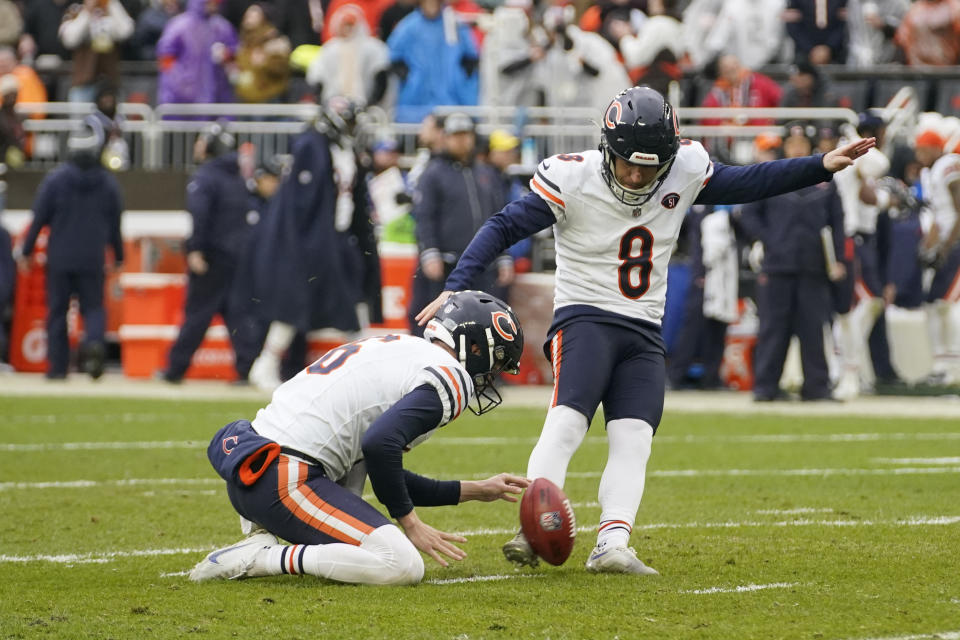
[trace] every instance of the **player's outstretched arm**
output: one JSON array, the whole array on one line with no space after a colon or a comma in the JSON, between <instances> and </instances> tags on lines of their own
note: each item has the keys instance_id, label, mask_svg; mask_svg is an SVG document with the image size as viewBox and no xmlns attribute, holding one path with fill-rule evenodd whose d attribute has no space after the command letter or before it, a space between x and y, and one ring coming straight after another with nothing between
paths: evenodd
<instances>
[{"instance_id":1,"label":"player's outstretched arm","mask_svg":"<svg viewBox=\"0 0 960 640\"><path fill-rule=\"evenodd\" d=\"M852 165L856 159L862 156L871 148L876 147L876 138L871 137L869 138L864 138L850 142L831 151L824 155L823 160L823 165L825 169L831 172L836 172L846 168Z\"/></svg>"},{"instance_id":2,"label":"player's outstretched arm","mask_svg":"<svg viewBox=\"0 0 960 640\"><path fill-rule=\"evenodd\" d=\"M460 481L461 490L460 497L460 503L472 500L490 502L500 499L512 502L517 502L516 494L520 494L530 483L530 479L507 473L502 473L485 480L479 481Z\"/></svg>"},{"instance_id":3,"label":"player's outstretched arm","mask_svg":"<svg viewBox=\"0 0 960 640\"><path fill-rule=\"evenodd\" d=\"M466 542L466 538L459 535L440 531L421 521L414 510L409 513L397 519L405 534L419 551L427 554L442 566L447 567L449 563L441 556L446 556L455 561L462 560L467 554L452 542Z\"/></svg>"},{"instance_id":4,"label":"player's outstretched arm","mask_svg":"<svg viewBox=\"0 0 960 640\"><path fill-rule=\"evenodd\" d=\"M415 316L418 326L423 326L433 317L442 306L449 296L453 294L453 291L443 291L441 294L425 307Z\"/></svg>"}]
</instances>

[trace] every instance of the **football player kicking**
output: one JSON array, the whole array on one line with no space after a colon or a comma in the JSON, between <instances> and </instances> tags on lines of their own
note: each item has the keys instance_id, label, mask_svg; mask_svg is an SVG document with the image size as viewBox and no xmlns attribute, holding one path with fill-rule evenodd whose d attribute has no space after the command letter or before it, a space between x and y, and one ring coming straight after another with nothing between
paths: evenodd
<instances>
[{"instance_id":1,"label":"football player kicking","mask_svg":"<svg viewBox=\"0 0 960 640\"><path fill-rule=\"evenodd\" d=\"M451 505L470 500L512 500L530 483L525 478L503 473L483 481L438 481L411 473L402 467L402 453L420 443L468 407L479 415L497 406L501 399L491 383L500 372L517 373L523 342L522 329L513 311L499 299L474 290L451 295L421 337L390 335L351 342L331 350L274 392L271 402L251 422L240 420L220 429L211 442L207 453L216 471L227 481L227 493L249 537L210 554L189 573L193 581L287 574L308 574L343 582L371 584L416 584L423 578L424 564L418 549L447 567L445 557L458 561L467 555L453 543L466 541L462 536L440 531L420 520L413 506ZM374 492L401 528L359 497L367 473Z\"/></svg>"},{"instance_id":2,"label":"football player kicking","mask_svg":"<svg viewBox=\"0 0 960 640\"><path fill-rule=\"evenodd\" d=\"M421 324L430 319L453 291L465 289L504 248L547 227L554 226L556 261L554 316L544 349L552 363L555 379L553 396L540 437L528 460L527 477L545 477L562 487L570 459L582 441L598 405L602 402L610 453L598 487L601 513L597 543L585 565L589 572L657 574L637 558L628 542L641 500L652 439L661 418L665 389L664 343L660 332L667 284L667 267L686 210L693 204L731 204L749 202L826 181L876 144L873 138L857 140L822 155L735 167L713 163L700 143L680 138L674 109L658 92L647 87L632 87L615 96L602 117L600 149L553 156L540 163L530 183L531 193L507 205L481 227L445 284L446 290L416 316ZM507 559L521 565L535 565L538 559L520 533L502 548Z\"/></svg>"}]
</instances>

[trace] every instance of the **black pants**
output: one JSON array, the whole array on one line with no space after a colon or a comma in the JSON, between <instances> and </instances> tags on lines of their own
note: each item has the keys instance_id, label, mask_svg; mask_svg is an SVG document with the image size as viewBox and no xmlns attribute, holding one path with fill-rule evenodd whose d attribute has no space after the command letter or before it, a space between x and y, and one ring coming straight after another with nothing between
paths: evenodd
<instances>
[{"instance_id":1,"label":"black pants","mask_svg":"<svg viewBox=\"0 0 960 640\"><path fill-rule=\"evenodd\" d=\"M168 357L167 378L181 379L189 367L193 354L201 344L215 314L219 313L224 318L235 352L235 367L241 379L245 379L253 360L258 355L260 342L250 332L258 332L262 328L252 325L250 316L237 306L235 296L231 295L236 271L235 259L222 254L207 255L209 269L202 275L189 273L184 322L177 338L170 350Z\"/></svg>"},{"instance_id":2,"label":"black pants","mask_svg":"<svg viewBox=\"0 0 960 640\"><path fill-rule=\"evenodd\" d=\"M721 387L720 368L724 354L727 323L711 318L705 317L703 313L703 288L694 283L689 290L684 309L683 324L674 342L674 346L669 355L668 374L671 383L675 388L684 386L689 368L695 361L699 361L703 368L703 375L699 383L702 388L709 389Z\"/></svg>"},{"instance_id":3,"label":"black pants","mask_svg":"<svg viewBox=\"0 0 960 640\"><path fill-rule=\"evenodd\" d=\"M802 398L811 400L830 397L829 376L824 349L823 328L832 307L829 285L825 275L787 274L763 274L757 288L759 327L755 352L755 373L754 396L758 398L773 398L779 393L779 383L791 337L795 334L799 339L804 380L801 392Z\"/></svg>"},{"instance_id":4,"label":"black pants","mask_svg":"<svg viewBox=\"0 0 960 640\"><path fill-rule=\"evenodd\" d=\"M85 344L102 344L104 339L105 325L105 312L103 304L104 274L102 268L82 271L47 269L46 276L47 306L48 375L60 376L67 373L69 358L68 332L66 319L71 295L77 295L84 324Z\"/></svg>"}]
</instances>

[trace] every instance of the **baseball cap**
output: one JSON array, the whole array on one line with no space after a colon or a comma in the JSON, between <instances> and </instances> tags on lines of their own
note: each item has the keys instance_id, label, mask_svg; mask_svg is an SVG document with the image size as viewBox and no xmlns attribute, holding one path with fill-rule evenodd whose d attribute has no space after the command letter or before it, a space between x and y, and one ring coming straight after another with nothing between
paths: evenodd
<instances>
[{"instance_id":1,"label":"baseball cap","mask_svg":"<svg viewBox=\"0 0 960 640\"><path fill-rule=\"evenodd\" d=\"M474 132L474 122L469 116L461 112L455 112L448 115L444 120L444 133L451 134L467 132Z\"/></svg>"},{"instance_id":2,"label":"baseball cap","mask_svg":"<svg viewBox=\"0 0 960 640\"><path fill-rule=\"evenodd\" d=\"M519 146L519 139L515 136L501 129L492 131L489 137L489 147L490 151L509 151Z\"/></svg>"},{"instance_id":3,"label":"baseball cap","mask_svg":"<svg viewBox=\"0 0 960 640\"><path fill-rule=\"evenodd\" d=\"M19 91L20 85L18 78L12 74L8 74L1 77L0 80L0 95L6 95L12 93L16 93Z\"/></svg>"}]
</instances>

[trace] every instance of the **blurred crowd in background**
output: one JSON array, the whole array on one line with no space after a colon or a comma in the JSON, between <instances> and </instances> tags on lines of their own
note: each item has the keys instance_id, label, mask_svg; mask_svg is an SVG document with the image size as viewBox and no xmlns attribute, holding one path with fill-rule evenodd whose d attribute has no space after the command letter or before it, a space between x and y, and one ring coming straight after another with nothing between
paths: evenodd
<instances>
[{"instance_id":1,"label":"blurred crowd in background","mask_svg":"<svg viewBox=\"0 0 960 640\"><path fill-rule=\"evenodd\" d=\"M199 135L196 162L185 202L194 220L194 236L187 242L187 319L161 376L179 382L214 313L225 316L237 354L237 377L270 387L303 365L303 334L329 326L356 333L380 316L378 241L416 242L419 257L409 308L411 315L433 297L482 221L527 189L521 156L520 131L499 127L480 136L470 115L435 111L438 106L587 107L599 115L618 90L646 83L687 107L852 107L860 112L858 124L811 120L773 127L774 119L707 118L701 124L771 125L771 132L748 139L747 149L720 135L704 141L714 158L727 162L755 161L831 149L842 139L877 135L880 148L824 188L764 204L690 211L674 262L686 270L686 284L671 288L665 330L670 353L670 384L676 388L719 388L730 385L731 373L722 371L728 329L750 315L757 321L754 395L759 401L782 398L791 336L799 338L803 381L794 385L803 399L847 398L903 381L890 350L916 348L888 343L885 308L920 312L933 366L921 379L946 386L960 381L960 225L957 220L960 155L960 79L936 75L914 102L924 114L905 123L868 91L853 95L832 78L842 69L867 72L899 65L928 72L960 65L960 0L621 0L597 3L467 0L84 0L0 0L0 161L13 168L35 153L16 105L52 101L95 102L98 112L78 136L95 139L99 153L120 141L117 102L267 104L317 102L323 111L287 154L247 167L225 121ZM295 310L260 313L248 304L297 281L297 269L257 284L257 261L317 254L318 247L332 261L321 269L344 276L302 286ZM510 249L487 274L485 288L506 299L517 271L530 269L530 243ZM388 127L361 137L364 114L377 107L394 123L420 123L417 152L404 157ZM11 299L12 277L0 246L0 306ZM124 74L137 61L154 69L147 83ZM789 70L780 81L763 72L773 64ZM62 377L66 360L61 356L50 377ZM69 162L78 163L83 145L77 141ZM106 245L111 234L103 232L89 241ZM98 350L85 350L95 373ZM72 293L65 278L60 295Z\"/></svg>"}]
</instances>

